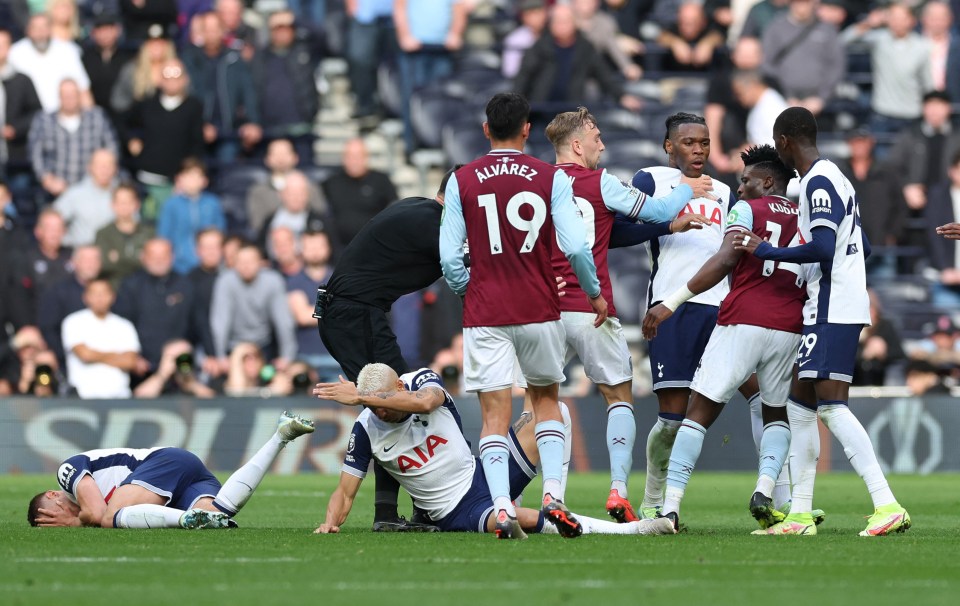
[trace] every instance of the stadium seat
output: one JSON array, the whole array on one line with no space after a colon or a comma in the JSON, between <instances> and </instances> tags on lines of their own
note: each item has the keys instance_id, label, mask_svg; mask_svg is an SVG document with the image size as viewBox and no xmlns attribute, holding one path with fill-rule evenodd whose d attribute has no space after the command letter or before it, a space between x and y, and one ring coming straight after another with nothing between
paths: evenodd
<instances>
[{"instance_id":1,"label":"stadium seat","mask_svg":"<svg viewBox=\"0 0 960 606\"><path fill-rule=\"evenodd\" d=\"M395 66L383 61L379 66L377 74L378 94L382 105L385 111L391 116L396 117L401 116L402 106L402 95L400 87L399 72Z\"/></svg>"},{"instance_id":2,"label":"stadium seat","mask_svg":"<svg viewBox=\"0 0 960 606\"><path fill-rule=\"evenodd\" d=\"M489 149L489 143L484 134L481 127L482 121L464 118L444 125L441 133L442 147L448 162L452 165L467 163L486 153Z\"/></svg>"},{"instance_id":3,"label":"stadium seat","mask_svg":"<svg viewBox=\"0 0 960 606\"><path fill-rule=\"evenodd\" d=\"M463 104L457 99L438 94L432 89L424 89L414 93L411 99L410 114L411 125L415 136L424 147L435 149L441 147L441 132L443 125L454 120L463 115Z\"/></svg>"}]
</instances>

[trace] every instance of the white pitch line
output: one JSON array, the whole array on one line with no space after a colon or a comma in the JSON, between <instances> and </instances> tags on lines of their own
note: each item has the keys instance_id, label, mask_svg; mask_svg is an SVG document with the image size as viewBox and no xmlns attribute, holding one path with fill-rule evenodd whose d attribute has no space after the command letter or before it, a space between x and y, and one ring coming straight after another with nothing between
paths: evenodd
<instances>
[{"instance_id":1,"label":"white pitch line","mask_svg":"<svg viewBox=\"0 0 960 606\"><path fill-rule=\"evenodd\" d=\"M27 557L15 559L21 563L55 563L78 564L103 563L165 563L169 562L182 563L237 563L241 564L250 563L285 563L302 562L304 559L291 557L259 558L238 557L234 558L167 558L153 557L149 558L131 557L48 557L40 558Z\"/></svg>"}]
</instances>

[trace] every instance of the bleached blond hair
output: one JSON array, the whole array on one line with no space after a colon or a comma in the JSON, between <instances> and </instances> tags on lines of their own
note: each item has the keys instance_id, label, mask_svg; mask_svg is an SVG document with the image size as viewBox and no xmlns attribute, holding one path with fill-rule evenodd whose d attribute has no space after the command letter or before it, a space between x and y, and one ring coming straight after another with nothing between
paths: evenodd
<instances>
[{"instance_id":1,"label":"bleached blond hair","mask_svg":"<svg viewBox=\"0 0 960 606\"><path fill-rule=\"evenodd\" d=\"M388 365L381 363L373 363L365 365L358 375L357 382L357 389L360 394L365 395L381 392L386 392L395 391L398 378L397 373Z\"/></svg>"}]
</instances>

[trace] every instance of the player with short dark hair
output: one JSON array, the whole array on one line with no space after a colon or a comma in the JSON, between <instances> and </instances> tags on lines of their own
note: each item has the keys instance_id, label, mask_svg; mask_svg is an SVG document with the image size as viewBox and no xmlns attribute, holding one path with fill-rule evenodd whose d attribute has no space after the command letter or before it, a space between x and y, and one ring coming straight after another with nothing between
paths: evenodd
<instances>
[{"instance_id":1,"label":"player with short dark hair","mask_svg":"<svg viewBox=\"0 0 960 606\"><path fill-rule=\"evenodd\" d=\"M565 296L560 299L561 319L565 333L564 364L576 354L583 364L586 374L598 387L607 402L607 445L610 458L611 486L606 505L608 513L622 523L638 519L628 499L627 482L632 466L632 455L636 431L632 400L632 361L613 303L613 293L607 265L607 255L616 212L630 221L668 222L675 217L691 198L703 195L713 187L709 178L691 179L684 177L679 186L663 198L651 198L598 167L604 146L596 119L584 106L574 111L557 114L546 128L546 136L554 146L557 166L563 169L573 182L574 200L584 223L604 298L608 301L609 318L598 330L593 327L594 317L573 270L564 253L555 247L552 258L553 271L565 281Z\"/></svg>"},{"instance_id":2,"label":"player with short dark hair","mask_svg":"<svg viewBox=\"0 0 960 606\"><path fill-rule=\"evenodd\" d=\"M677 308L675 314L658 327L662 337L650 342L649 353L653 385L659 404L658 418L647 437L647 468L645 492L640 511L644 517L654 517L661 512L666 475L671 449L685 414L690 394L690 387L700 359L716 323L718 308L730 288L722 281L711 288L694 296ZM708 223L703 229L671 235L666 230L646 244L653 268L648 291L648 310L683 286L722 245L727 211L735 201L728 186L713 178L710 194L691 200L679 215L696 213L707 217ZM633 185L650 196L663 196L679 185L683 177L698 178L704 176L710 153L710 134L703 117L679 111L666 119L663 146L669 165L643 169L634 176ZM751 415L758 415L756 390L745 388L745 395L751 403Z\"/></svg>"},{"instance_id":3,"label":"player with short dark hair","mask_svg":"<svg viewBox=\"0 0 960 606\"><path fill-rule=\"evenodd\" d=\"M452 170L445 175L435 198L411 197L394 203L379 213L365 225L343 251L328 282L318 289L315 314L318 319L319 334L327 350L340 366L349 380L355 381L361 369L368 363L383 362L401 374L409 370L387 316L394 302L402 296L428 287L442 277L439 249L440 226L444 205L444 190ZM374 531L423 531L423 526L399 517L397 511L398 483L375 464L376 481Z\"/></svg>"},{"instance_id":4,"label":"player with short dark hair","mask_svg":"<svg viewBox=\"0 0 960 606\"><path fill-rule=\"evenodd\" d=\"M607 303L603 296L583 224L576 213L571 182L563 170L521 152L529 135L529 106L523 97L512 92L495 95L487 104L484 132L491 143L491 152L454 172L446 187L444 222L441 227L440 252L445 279L455 292L464 296L464 372L467 390L479 393L483 422L479 450L496 513L496 529L498 538L516 538L523 535L510 496L507 463L509 452L507 434L511 419L511 395L516 359L526 380L536 421L537 443L543 470L543 511L562 533L577 536L583 529L563 503L561 483L565 440L558 407L558 385L563 379L563 329L560 323L560 305L551 259L556 244L568 259L595 315L594 326L599 327L607 320ZM462 247L469 238L471 265L469 273L463 262Z\"/></svg>"},{"instance_id":5,"label":"player with short dark hair","mask_svg":"<svg viewBox=\"0 0 960 606\"><path fill-rule=\"evenodd\" d=\"M458 409L436 372L425 368L399 376L386 364L369 364L361 371L357 384L344 381L318 385L313 394L348 405L364 407L353 427L345 455L339 484L329 500L325 521L315 532L320 534L337 533L347 517L371 461L376 460L407 489L418 506L427 512L439 529L446 532L495 532L494 505L485 479L483 466L478 464L463 433ZM510 429L508 461L510 492L516 499L536 474L537 456L536 439L530 423L532 415L526 411ZM673 534L673 526L664 519L621 524L578 516L585 534ZM556 527L545 523L544 512L532 509L516 508L521 531L558 534ZM564 432L569 433L570 421L565 405L559 404L559 412L565 421Z\"/></svg>"},{"instance_id":6,"label":"player with short dark hair","mask_svg":"<svg viewBox=\"0 0 960 606\"><path fill-rule=\"evenodd\" d=\"M222 485L197 456L183 449L168 447L140 449L121 448L92 450L72 456L62 463L56 476L61 489L39 493L29 503L27 517L31 526L99 526L105 528L147 529L152 528L182 528L191 529L236 527L233 518L248 501L277 456L289 441L314 431L314 422L284 411L279 420L276 432L260 450Z\"/></svg>"},{"instance_id":7,"label":"player with short dark hair","mask_svg":"<svg viewBox=\"0 0 960 606\"><path fill-rule=\"evenodd\" d=\"M653 340L660 324L672 315L676 308L694 295L706 291L730 275L732 288L720 307L716 327L710 337L691 387L692 393L684 420L671 451L663 513L679 527L679 508L687 483L699 456L706 432L741 385L756 372L758 377L764 426L760 446L760 468L756 491L750 503L751 512L764 528L783 520L785 515L773 506L772 493L787 456L790 438L786 407L793 361L802 328L801 312L806 295L798 265L762 261L735 249L733 242L737 233L770 240L775 246L784 246L797 239L797 206L784 196L792 173L782 164L773 147L767 145L748 149L740 155L744 163L738 193L739 200L729 212L723 243L720 248L684 286L648 311L643 322L644 336Z\"/></svg>"},{"instance_id":8,"label":"player with short dark hair","mask_svg":"<svg viewBox=\"0 0 960 606\"><path fill-rule=\"evenodd\" d=\"M870 307L866 284L865 257L869 255L869 245L860 227L859 206L853 186L834 163L820 156L817 146L817 122L811 111L801 107L784 109L774 124L773 134L777 153L788 169L796 169L800 176L800 200L799 217L800 245L780 248L744 233L735 237L737 249L748 251L766 262L802 263L807 274L807 301L802 311L803 331L788 410L792 438L790 453L795 474L791 512L785 520L757 533L776 535L816 534L811 508L819 449L818 416L842 445L855 470L864 479L876 509L861 536L875 536L904 531L912 525L909 513L897 503L879 464L869 436L847 405L862 327L871 323Z\"/></svg>"}]
</instances>

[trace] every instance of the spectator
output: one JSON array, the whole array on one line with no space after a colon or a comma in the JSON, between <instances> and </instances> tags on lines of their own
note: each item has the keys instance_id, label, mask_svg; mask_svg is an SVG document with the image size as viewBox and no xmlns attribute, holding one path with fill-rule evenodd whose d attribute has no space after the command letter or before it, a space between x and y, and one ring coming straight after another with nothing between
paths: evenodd
<instances>
[{"instance_id":1,"label":"spectator","mask_svg":"<svg viewBox=\"0 0 960 606\"><path fill-rule=\"evenodd\" d=\"M960 131L955 131L951 124L951 100L945 93L934 91L924 95L921 122L904 130L897 136L890 154L891 165L899 167L904 197L910 209L920 211L926 206L928 189L946 177L951 160L960 149Z\"/></svg>"},{"instance_id":2,"label":"spectator","mask_svg":"<svg viewBox=\"0 0 960 606\"><path fill-rule=\"evenodd\" d=\"M71 258L73 273L54 283L42 294L38 301L37 324L50 350L54 353L62 367L66 359L60 332L63 321L69 315L84 308L83 295L88 284L99 277L102 267L100 250L94 246L87 245L76 248L73 252Z\"/></svg>"},{"instance_id":3,"label":"spectator","mask_svg":"<svg viewBox=\"0 0 960 606\"><path fill-rule=\"evenodd\" d=\"M0 395L7 396L16 394L33 395L39 397L57 396L59 380L59 366L55 355L48 348L36 326L24 326L14 335L10 342L10 347L0 346Z\"/></svg>"},{"instance_id":4,"label":"spectator","mask_svg":"<svg viewBox=\"0 0 960 606\"><path fill-rule=\"evenodd\" d=\"M529 48L534 44L541 35L547 23L547 12L545 0L520 0L517 7L520 25L509 33L504 39L502 45L501 73L504 77L512 79L517 75L524 55Z\"/></svg>"},{"instance_id":5,"label":"spectator","mask_svg":"<svg viewBox=\"0 0 960 606\"><path fill-rule=\"evenodd\" d=\"M870 290L870 303L871 325L866 327L861 331L853 379L853 385L874 385L881 386L886 384L886 378L888 369L905 358L900 335L894 326L883 314L882 307L876 293Z\"/></svg>"},{"instance_id":6,"label":"spectator","mask_svg":"<svg viewBox=\"0 0 960 606\"><path fill-rule=\"evenodd\" d=\"M75 45L81 34L76 0L48 0L47 5L47 14L49 15L51 24L51 38Z\"/></svg>"},{"instance_id":7,"label":"spectator","mask_svg":"<svg viewBox=\"0 0 960 606\"><path fill-rule=\"evenodd\" d=\"M740 33L740 38L763 38L767 28L771 23L785 14L789 8L790 0L760 0L750 8Z\"/></svg>"},{"instance_id":8,"label":"spectator","mask_svg":"<svg viewBox=\"0 0 960 606\"><path fill-rule=\"evenodd\" d=\"M115 293L107 280L93 280L86 288L84 295L85 309L69 315L63 322L62 334L64 347L67 352L67 375L69 383L83 399L129 398L131 394L130 385L130 374L142 372L146 369L145 361L139 356L140 344L136 330L132 323L110 311L115 299Z\"/></svg>"},{"instance_id":9,"label":"spectator","mask_svg":"<svg viewBox=\"0 0 960 606\"><path fill-rule=\"evenodd\" d=\"M788 106L782 95L774 89L768 86L761 74L757 71L739 71L734 74L732 82L734 93L740 105L748 109L746 134L748 143L752 145L773 144L773 126L777 118Z\"/></svg>"},{"instance_id":10,"label":"spectator","mask_svg":"<svg viewBox=\"0 0 960 606\"><path fill-rule=\"evenodd\" d=\"M913 396L932 395L950 395L950 389L943 383L941 375L936 366L924 360L911 360L906 364L905 375L905 380L906 386Z\"/></svg>"},{"instance_id":11,"label":"spectator","mask_svg":"<svg viewBox=\"0 0 960 606\"><path fill-rule=\"evenodd\" d=\"M178 21L178 0L119 0L120 10L123 20L124 30L128 41L138 43L158 35L170 35Z\"/></svg>"},{"instance_id":12,"label":"spectator","mask_svg":"<svg viewBox=\"0 0 960 606\"><path fill-rule=\"evenodd\" d=\"M216 395L215 391L199 380L192 347L188 341L181 339L176 339L167 343L164 347L160 362L155 373L151 375L138 385L132 395L137 398L154 398L164 395L186 395L201 398L211 398Z\"/></svg>"},{"instance_id":13,"label":"spectator","mask_svg":"<svg viewBox=\"0 0 960 606\"><path fill-rule=\"evenodd\" d=\"M358 0L346 3L349 21L345 53L349 66L349 77L356 104L355 115L362 125L369 126L376 121L379 110L377 95L377 70L382 61L395 55L397 50L396 33L393 21L393 0Z\"/></svg>"},{"instance_id":14,"label":"spectator","mask_svg":"<svg viewBox=\"0 0 960 606\"><path fill-rule=\"evenodd\" d=\"M220 370L214 355L215 349L209 321L214 287L216 280L220 273L223 260L224 237L222 232L214 228L207 228L198 233L196 239L196 250L198 263L187 275L194 293L195 322L190 341L200 345L204 354L203 369L209 376L219 376Z\"/></svg>"},{"instance_id":15,"label":"spectator","mask_svg":"<svg viewBox=\"0 0 960 606\"><path fill-rule=\"evenodd\" d=\"M620 31L630 36L636 36L640 33L642 25L648 21L654 7L655 0L605 0L605 10L617 20Z\"/></svg>"},{"instance_id":16,"label":"spectator","mask_svg":"<svg viewBox=\"0 0 960 606\"><path fill-rule=\"evenodd\" d=\"M463 35L468 21L469 3L464 0L394 0L393 16L400 50L399 62L405 149L408 154L414 150L415 144L410 118L410 102L413 92L431 83L448 77L453 72L453 53L459 51L463 44Z\"/></svg>"},{"instance_id":17,"label":"spectator","mask_svg":"<svg viewBox=\"0 0 960 606\"><path fill-rule=\"evenodd\" d=\"M140 269L140 259L144 244L154 236L153 228L142 223L139 219L140 200L136 188L131 184L122 183L113 192L111 200L111 208L114 218L113 222L98 231L95 238L95 245L101 250L102 266L102 277L111 281L114 288L118 288L123 279Z\"/></svg>"},{"instance_id":18,"label":"spectator","mask_svg":"<svg viewBox=\"0 0 960 606\"><path fill-rule=\"evenodd\" d=\"M18 72L8 60L12 39L11 33L7 30L0 29L0 88L3 92L2 115L0 126L2 130L2 139L0 139L0 177L4 172L8 162L23 163L27 158L27 134L35 114L42 109L41 105L32 81L28 76Z\"/></svg>"},{"instance_id":19,"label":"spectator","mask_svg":"<svg viewBox=\"0 0 960 606\"><path fill-rule=\"evenodd\" d=\"M299 246L299 237L288 227L283 226L272 229L268 234L267 245L267 256L272 262L273 266L285 279L300 272L304 266L300 257Z\"/></svg>"},{"instance_id":20,"label":"spectator","mask_svg":"<svg viewBox=\"0 0 960 606\"><path fill-rule=\"evenodd\" d=\"M82 54L82 62L90 81L90 88L95 104L107 110L113 119L118 118L111 106L112 91L118 80L122 69L131 59L130 53L118 47L121 32L118 17L108 14L101 14L96 19L90 35L92 43L85 48Z\"/></svg>"},{"instance_id":21,"label":"spectator","mask_svg":"<svg viewBox=\"0 0 960 606\"><path fill-rule=\"evenodd\" d=\"M928 328L926 336L910 354L910 358L914 360L923 360L933 365L942 376L954 376L960 371L960 349L958 349L958 334L957 327L949 316L944 315L938 318L934 324Z\"/></svg>"},{"instance_id":22,"label":"spectator","mask_svg":"<svg viewBox=\"0 0 960 606\"><path fill-rule=\"evenodd\" d=\"M742 164L739 154L747 140L747 119L750 111L740 103L733 91L733 75L736 70L752 71L760 69L763 59L763 54L760 42L757 38L744 37L738 40L730 56L732 65L726 67L711 78L707 91L704 115L711 137L711 152L708 160L718 172L725 175L732 175L735 180Z\"/></svg>"},{"instance_id":23,"label":"spectator","mask_svg":"<svg viewBox=\"0 0 960 606\"><path fill-rule=\"evenodd\" d=\"M12 205L12 199L9 188L4 182L0 180L0 257L5 261L0 264L0 334L5 334L6 325L12 318L16 304L15 300L19 291L14 282L14 268L19 252L27 249L30 243L30 239L27 233L15 218L5 211Z\"/></svg>"},{"instance_id":24,"label":"spectator","mask_svg":"<svg viewBox=\"0 0 960 606\"><path fill-rule=\"evenodd\" d=\"M578 28L594 46L600 52L617 66L624 78L633 81L638 80L642 74L642 68L634 61L633 57L643 52L643 45L635 38L631 38L621 35L616 20L608 14L599 11L600 0L574 0L572 4L575 14ZM625 47L629 46L629 52Z\"/></svg>"},{"instance_id":25,"label":"spectator","mask_svg":"<svg viewBox=\"0 0 960 606\"><path fill-rule=\"evenodd\" d=\"M187 278L172 271L173 255L170 243L162 238L155 238L145 243L141 256L142 269L135 272L125 279L121 284L115 308L117 314L131 321L137 329L143 349L143 355L149 363L149 369L157 370L164 344L171 339L186 338L198 321L191 285Z\"/></svg>"},{"instance_id":26,"label":"spectator","mask_svg":"<svg viewBox=\"0 0 960 606\"><path fill-rule=\"evenodd\" d=\"M224 372L231 370L226 357L239 343L249 342L269 353L268 357L275 357L273 366L282 371L296 355L295 327L290 310L286 303L284 279L275 271L264 267L260 249L253 244L245 244L238 250L235 268L221 273L215 284L210 319L216 355Z\"/></svg>"},{"instance_id":27,"label":"spectator","mask_svg":"<svg viewBox=\"0 0 960 606\"><path fill-rule=\"evenodd\" d=\"M937 273L937 280L933 287L933 303L943 307L960 308L960 241L941 238L936 235L936 227L948 223L960 221L960 168L960 148L955 152L947 174L947 179L931 187L929 194L925 217L927 228L927 244L931 266Z\"/></svg>"},{"instance_id":28,"label":"spectator","mask_svg":"<svg viewBox=\"0 0 960 606\"><path fill-rule=\"evenodd\" d=\"M49 113L56 112L60 107L61 82L65 80L75 81L79 94L79 101L83 107L91 107L94 103L89 89L90 82L82 63L76 45L51 38L51 20L46 14L35 14L30 17L27 27L27 36L12 45L9 55L9 62L15 70L31 78L44 111Z\"/></svg>"},{"instance_id":29,"label":"spectator","mask_svg":"<svg viewBox=\"0 0 960 606\"><path fill-rule=\"evenodd\" d=\"M172 194L174 177L181 166L183 158L201 157L205 151L203 139L203 105L197 98L188 95L189 77L181 62L176 59L168 59L163 66L159 90L147 99L137 102L129 112L127 126L131 130L127 148L136 159L137 178L146 188L149 198L149 204L143 215L149 220L155 220L158 214L158 207ZM169 136L175 132L179 136Z\"/></svg>"},{"instance_id":30,"label":"spectator","mask_svg":"<svg viewBox=\"0 0 960 606\"><path fill-rule=\"evenodd\" d=\"M65 229L64 221L57 211L49 208L40 212L34 231L36 243L18 254L13 261L14 267L12 272L13 282L9 301L11 305L9 312L15 327L21 327L28 324L35 325L38 304L44 292L51 286L69 276L72 269L70 262L71 251L62 245Z\"/></svg>"},{"instance_id":31,"label":"spectator","mask_svg":"<svg viewBox=\"0 0 960 606\"><path fill-rule=\"evenodd\" d=\"M90 159L87 174L82 180L71 186L55 200L53 206L61 215L68 226L64 241L66 245L73 247L92 244L99 230L110 223L114 218L111 201L112 191L116 184L117 170L117 159L111 151L105 149L95 150Z\"/></svg>"},{"instance_id":32,"label":"spectator","mask_svg":"<svg viewBox=\"0 0 960 606\"><path fill-rule=\"evenodd\" d=\"M258 241L262 249L267 250L267 237L270 232L281 227L289 228L296 237L308 230L317 231L329 230L333 227L329 214L323 215L308 207L310 184L304 174L294 170L287 177L283 188L280 192L281 207L266 219L260 233Z\"/></svg>"},{"instance_id":33,"label":"spectator","mask_svg":"<svg viewBox=\"0 0 960 606\"><path fill-rule=\"evenodd\" d=\"M347 141L344 147L341 169L321 184L326 199L330 205L332 214L336 219L336 229L335 240L342 245L348 244L364 225L374 216L399 198L388 174L370 169L368 152L364 140L357 138Z\"/></svg>"},{"instance_id":34,"label":"spectator","mask_svg":"<svg viewBox=\"0 0 960 606\"><path fill-rule=\"evenodd\" d=\"M317 286L326 283L332 274L333 269L330 264L331 248L328 235L324 232L309 231L302 234L300 244L303 263L300 272L286 277L287 301L297 327L296 334L299 358L305 361L314 369L320 371L324 379L336 379L337 371L339 367L317 336L317 320L313 317Z\"/></svg>"},{"instance_id":35,"label":"spectator","mask_svg":"<svg viewBox=\"0 0 960 606\"><path fill-rule=\"evenodd\" d=\"M889 276L895 269L892 259L887 255L878 253L877 247L898 246L906 218L906 206L900 185L898 172L893 166L878 161L874 155L875 139L870 129L860 129L852 130L846 137L850 153L849 159L838 163L842 171L851 182L856 192L861 212L862 229L874 248L873 254L866 261L868 273Z\"/></svg>"},{"instance_id":36,"label":"spectator","mask_svg":"<svg viewBox=\"0 0 960 606\"><path fill-rule=\"evenodd\" d=\"M267 182L253 185L247 193L248 224L254 233L259 233L263 226L265 220L281 206L280 192L284 187L288 175L295 170L300 160L292 143L285 139L276 139L268 145L264 164L270 171L270 176ZM309 183L309 207L319 213L329 213L328 204L315 184Z\"/></svg>"},{"instance_id":37,"label":"spectator","mask_svg":"<svg viewBox=\"0 0 960 606\"><path fill-rule=\"evenodd\" d=\"M602 57L589 42L578 34L572 10L569 6L557 4L551 10L548 30L525 54L514 84L515 91L525 96L533 103L582 101L587 79L595 79L606 96L619 100L620 104L631 110L639 110L641 103L636 97L624 94L620 84L613 75Z\"/></svg>"},{"instance_id":38,"label":"spectator","mask_svg":"<svg viewBox=\"0 0 960 606\"><path fill-rule=\"evenodd\" d=\"M224 33L223 38L224 46L239 53L244 60L248 62L253 58L256 47L255 43L256 33L253 28L243 22L244 6L242 0L215 0L215 11L223 26Z\"/></svg>"},{"instance_id":39,"label":"spectator","mask_svg":"<svg viewBox=\"0 0 960 606\"><path fill-rule=\"evenodd\" d=\"M816 115L820 113L845 75L846 67L846 54L835 27L819 20L815 11L818 0L790 0L788 11L770 23L764 32L762 39L764 59L762 70L764 74L778 82L780 90L791 106L802 106Z\"/></svg>"},{"instance_id":40,"label":"spectator","mask_svg":"<svg viewBox=\"0 0 960 606\"><path fill-rule=\"evenodd\" d=\"M81 181L95 149L106 149L116 155L118 151L117 141L105 113L98 106L86 110L81 107L80 91L76 82L68 79L60 84L60 109L53 113L38 113L33 120L28 137L29 152L34 173L49 196L53 197L60 196L69 186Z\"/></svg>"},{"instance_id":41,"label":"spectator","mask_svg":"<svg viewBox=\"0 0 960 606\"><path fill-rule=\"evenodd\" d=\"M248 242L241 236L235 234L225 238L223 245L223 269L233 269L235 266L238 252L241 247Z\"/></svg>"},{"instance_id":42,"label":"spectator","mask_svg":"<svg viewBox=\"0 0 960 606\"><path fill-rule=\"evenodd\" d=\"M293 142L300 158L306 164L313 164L313 126L319 109L320 101L315 78L317 64L306 45L295 41L294 16L291 11L279 11L271 15L268 22L270 31L269 44L253 58L251 67L261 109L261 122L266 139L288 138Z\"/></svg>"},{"instance_id":43,"label":"spectator","mask_svg":"<svg viewBox=\"0 0 960 606\"><path fill-rule=\"evenodd\" d=\"M702 4L694 0L683 2L678 8L676 25L662 31L656 41L671 52L664 58L663 69L671 72L707 71L716 65L716 51L724 42L723 36L719 31L711 29Z\"/></svg>"},{"instance_id":44,"label":"spectator","mask_svg":"<svg viewBox=\"0 0 960 606\"><path fill-rule=\"evenodd\" d=\"M931 46L930 62L932 83L935 90L944 91L953 99L960 99L960 33L953 27L953 15L947 3L940 0L931 0L924 5L921 18L922 34Z\"/></svg>"},{"instance_id":45,"label":"spectator","mask_svg":"<svg viewBox=\"0 0 960 606\"><path fill-rule=\"evenodd\" d=\"M192 46L184 49L182 58L191 78L196 96L202 101L204 108L204 140L210 147L212 155L221 163L229 163L239 155L242 148L249 150L261 140L262 134L255 87L248 67L237 52L224 46L223 42L224 32L222 23L216 13L206 13L197 16L199 30L203 37L203 48Z\"/></svg>"},{"instance_id":46,"label":"spectator","mask_svg":"<svg viewBox=\"0 0 960 606\"><path fill-rule=\"evenodd\" d=\"M156 30L157 36L152 36L142 43L136 57L128 61L123 67L111 92L109 105L117 115L125 114L136 102L148 100L159 90L163 79L163 70L169 61L176 58L176 52L173 43L160 35L163 30Z\"/></svg>"},{"instance_id":47,"label":"spectator","mask_svg":"<svg viewBox=\"0 0 960 606\"><path fill-rule=\"evenodd\" d=\"M256 344L243 342L237 344L230 353L224 386L224 391L226 395L235 397L260 396L269 380L264 378L265 365L262 352Z\"/></svg>"},{"instance_id":48,"label":"spectator","mask_svg":"<svg viewBox=\"0 0 960 606\"><path fill-rule=\"evenodd\" d=\"M844 31L843 38L845 42L862 41L869 45L871 53L873 84L871 96L871 129L878 133L895 133L911 125L921 116L922 100L924 94L933 88L929 42L915 31L916 20L909 5L896 2L885 9L875 9L863 20Z\"/></svg>"},{"instance_id":49,"label":"spectator","mask_svg":"<svg viewBox=\"0 0 960 606\"><path fill-rule=\"evenodd\" d=\"M187 158L183 162L175 180L175 193L162 205L157 226L157 235L171 242L173 247L175 272L185 274L198 264L195 249L195 239L198 232L204 228L213 227L222 231L226 230L226 223L220 201L215 195L205 191L208 185L205 166L197 158Z\"/></svg>"}]
</instances>

